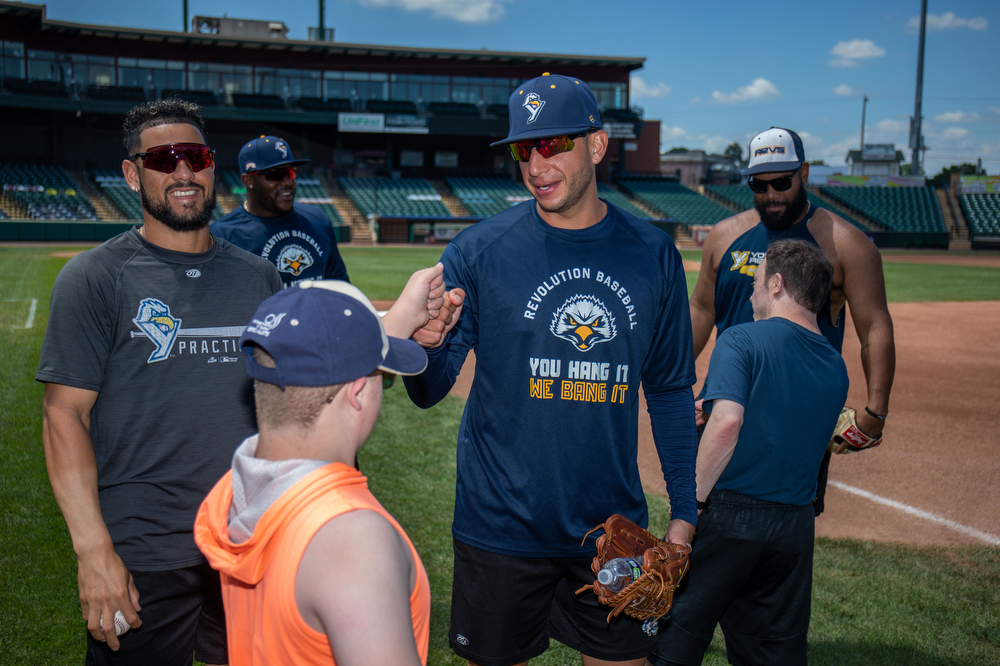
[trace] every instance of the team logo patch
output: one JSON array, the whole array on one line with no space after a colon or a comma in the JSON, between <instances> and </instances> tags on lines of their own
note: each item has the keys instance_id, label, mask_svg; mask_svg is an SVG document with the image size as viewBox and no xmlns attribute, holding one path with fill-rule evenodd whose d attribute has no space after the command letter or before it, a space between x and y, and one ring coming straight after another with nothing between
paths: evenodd
<instances>
[{"instance_id":1,"label":"team logo patch","mask_svg":"<svg viewBox=\"0 0 1000 666\"><path fill-rule=\"evenodd\" d=\"M268 337L270 333L281 321L285 317L287 313L283 313L277 314L271 313L262 321L257 319L253 319L250 325L247 327L246 332Z\"/></svg>"},{"instance_id":2,"label":"team logo patch","mask_svg":"<svg viewBox=\"0 0 1000 666\"><path fill-rule=\"evenodd\" d=\"M752 278L754 275L760 263L766 255L767 252L731 251L732 263L729 271L737 271Z\"/></svg>"},{"instance_id":3,"label":"team logo patch","mask_svg":"<svg viewBox=\"0 0 1000 666\"><path fill-rule=\"evenodd\" d=\"M252 170L256 169L256 165L255 162L247 162L244 169L245 171Z\"/></svg>"},{"instance_id":4,"label":"team logo patch","mask_svg":"<svg viewBox=\"0 0 1000 666\"><path fill-rule=\"evenodd\" d=\"M299 276L305 270L313 265L314 261L311 254L304 248L300 245L292 244L285 247L277 257L276 262L277 267L280 272L289 273L295 276Z\"/></svg>"},{"instance_id":5,"label":"team logo patch","mask_svg":"<svg viewBox=\"0 0 1000 666\"><path fill-rule=\"evenodd\" d=\"M196 269L190 269L185 272L186 276L190 278L197 278L201 276L200 270Z\"/></svg>"},{"instance_id":6,"label":"team logo patch","mask_svg":"<svg viewBox=\"0 0 1000 666\"><path fill-rule=\"evenodd\" d=\"M180 330L181 320L171 316L169 306L156 299L146 298L141 301L136 317L132 321L154 344L156 348L147 360L147 364L164 360L168 357Z\"/></svg>"},{"instance_id":7,"label":"team logo patch","mask_svg":"<svg viewBox=\"0 0 1000 666\"><path fill-rule=\"evenodd\" d=\"M642 626L642 630L649 636L653 636L657 635L658 631L658 624L659 620L656 618L650 618L645 621Z\"/></svg>"},{"instance_id":8,"label":"team logo patch","mask_svg":"<svg viewBox=\"0 0 1000 666\"><path fill-rule=\"evenodd\" d=\"M527 95L525 100L522 105L529 114L529 118L526 122L527 124L531 124L537 120L540 112L545 105L545 101L542 100L537 93L532 92Z\"/></svg>"},{"instance_id":9,"label":"team logo patch","mask_svg":"<svg viewBox=\"0 0 1000 666\"><path fill-rule=\"evenodd\" d=\"M771 154L785 154L785 146L778 146L767 146L756 149L754 153L754 157Z\"/></svg>"},{"instance_id":10,"label":"team logo patch","mask_svg":"<svg viewBox=\"0 0 1000 666\"><path fill-rule=\"evenodd\" d=\"M287 158L288 150L287 145L282 141L278 141L275 145L275 149L281 152L283 158Z\"/></svg>"},{"instance_id":11,"label":"team logo patch","mask_svg":"<svg viewBox=\"0 0 1000 666\"><path fill-rule=\"evenodd\" d=\"M469 640L463 635L460 634L456 634L456 642L460 644L461 645L466 646L469 644Z\"/></svg>"},{"instance_id":12,"label":"team logo patch","mask_svg":"<svg viewBox=\"0 0 1000 666\"><path fill-rule=\"evenodd\" d=\"M582 295L578 294L570 298L555 312L549 329L556 337L569 341L580 351L587 352L597 344L612 340L617 334L614 319L602 301L591 295Z\"/></svg>"}]
</instances>

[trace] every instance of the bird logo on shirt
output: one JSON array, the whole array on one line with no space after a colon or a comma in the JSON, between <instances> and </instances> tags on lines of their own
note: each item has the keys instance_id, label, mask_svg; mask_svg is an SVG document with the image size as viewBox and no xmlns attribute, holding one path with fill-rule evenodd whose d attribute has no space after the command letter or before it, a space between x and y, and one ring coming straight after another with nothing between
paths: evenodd
<instances>
[{"instance_id":1,"label":"bird logo on shirt","mask_svg":"<svg viewBox=\"0 0 1000 666\"><path fill-rule=\"evenodd\" d=\"M285 247L280 253L277 258L277 267L280 272L289 273L295 276L301 275L303 271L313 265L314 261L311 254L304 248L299 245L293 244Z\"/></svg>"},{"instance_id":2,"label":"bird logo on shirt","mask_svg":"<svg viewBox=\"0 0 1000 666\"><path fill-rule=\"evenodd\" d=\"M602 301L591 295L582 295L578 294L567 300L554 314L549 330L557 337L571 342L576 349L583 352L588 351L598 344L613 339L617 333L614 319Z\"/></svg>"}]
</instances>

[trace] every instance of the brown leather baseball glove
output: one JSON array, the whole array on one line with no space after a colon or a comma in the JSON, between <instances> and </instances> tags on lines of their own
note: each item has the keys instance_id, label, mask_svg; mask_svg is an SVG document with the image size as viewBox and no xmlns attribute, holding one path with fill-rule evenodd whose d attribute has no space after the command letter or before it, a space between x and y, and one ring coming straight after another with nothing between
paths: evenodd
<instances>
[{"instance_id":1,"label":"brown leather baseball glove","mask_svg":"<svg viewBox=\"0 0 1000 666\"><path fill-rule=\"evenodd\" d=\"M591 564L595 577L607 562L616 558L628 558L642 560L642 575L617 593L596 581L579 589L577 594L592 588L601 603L612 607L607 622L622 612L631 617L641 620L656 619L667 613L671 607L675 589L688 570L690 547L664 542L622 515L614 514L603 523L590 530L584 537L583 544L591 533L603 528L605 532L596 542L597 555Z\"/></svg>"},{"instance_id":2,"label":"brown leather baseball glove","mask_svg":"<svg viewBox=\"0 0 1000 666\"><path fill-rule=\"evenodd\" d=\"M873 438L861 431L856 422L856 410L845 406L842 411L833 434L826 450L833 452L846 442L848 447L841 453L858 452L879 446L882 441L882 435Z\"/></svg>"}]
</instances>

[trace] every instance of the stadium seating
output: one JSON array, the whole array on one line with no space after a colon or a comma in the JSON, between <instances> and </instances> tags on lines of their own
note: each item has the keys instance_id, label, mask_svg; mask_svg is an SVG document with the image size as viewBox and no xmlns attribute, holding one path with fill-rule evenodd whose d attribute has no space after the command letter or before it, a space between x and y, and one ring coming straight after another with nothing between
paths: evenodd
<instances>
[{"instance_id":1,"label":"stadium seating","mask_svg":"<svg viewBox=\"0 0 1000 666\"><path fill-rule=\"evenodd\" d=\"M975 193L960 195L959 199L962 209L969 224L970 232L974 234L1000 234L1000 194Z\"/></svg>"},{"instance_id":2,"label":"stadium seating","mask_svg":"<svg viewBox=\"0 0 1000 666\"><path fill-rule=\"evenodd\" d=\"M711 225L732 215L731 210L693 191L674 181L658 179L624 179L619 182L620 188L646 205L687 225Z\"/></svg>"},{"instance_id":3,"label":"stadium seating","mask_svg":"<svg viewBox=\"0 0 1000 666\"><path fill-rule=\"evenodd\" d=\"M26 80L8 77L4 79L4 87L15 94L28 95L37 95L51 97L68 97L69 92L65 84L57 81L37 80Z\"/></svg>"},{"instance_id":4,"label":"stadium seating","mask_svg":"<svg viewBox=\"0 0 1000 666\"><path fill-rule=\"evenodd\" d=\"M875 222L884 226L889 230L907 232L946 232L940 208L932 187L820 187L821 192L839 203L858 211Z\"/></svg>"},{"instance_id":5,"label":"stadium seating","mask_svg":"<svg viewBox=\"0 0 1000 666\"><path fill-rule=\"evenodd\" d=\"M136 220L142 220L142 210L139 195L131 190L120 171L116 172L111 170L97 170L91 173L91 178L95 181L109 201L115 206L125 219Z\"/></svg>"},{"instance_id":6,"label":"stadium seating","mask_svg":"<svg viewBox=\"0 0 1000 666\"><path fill-rule=\"evenodd\" d=\"M0 168L0 181L9 200L22 209L29 219L97 219L97 215L86 196L77 190L77 185L66 171L60 167L11 164L2 164Z\"/></svg>"},{"instance_id":7,"label":"stadium seating","mask_svg":"<svg viewBox=\"0 0 1000 666\"><path fill-rule=\"evenodd\" d=\"M609 185L601 183L598 183L598 190L599 196L619 208L641 219L653 219L651 215L637 206L626 196Z\"/></svg>"},{"instance_id":8,"label":"stadium seating","mask_svg":"<svg viewBox=\"0 0 1000 666\"><path fill-rule=\"evenodd\" d=\"M365 216L376 214L381 217L405 217L409 218L424 217L451 217L451 214L431 185L425 179L362 179L343 177L338 179L339 184L349 198Z\"/></svg>"},{"instance_id":9,"label":"stadium seating","mask_svg":"<svg viewBox=\"0 0 1000 666\"><path fill-rule=\"evenodd\" d=\"M0 209L0 220L6 220L10 219L10 216L2 209Z\"/></svg>"},{"instance_id":10,"label":"stadium seating","mask_svg":"<svg viewBox=\"0 0 1000 666\"><path fill-rule=\"evenodd\" d=\"M491 104L487 106L487 113L491 115L495 115L501 117L505 117L509 116L509 106L506 104Z\"/></svg>"},{"instance_id":11,"label":"stadium seating","mask_svg":"<svg viewBox=\"0 0 1000 666\"><path fill-rule=\"evenodd\" d=\"M473 216L484 218L497 214L522 201L532 198L524 187L512 180L505 178L468 177L447 177L446 183Z\"/></svg>"},{"instance_id":12,"label":"stadium seating","mask_svg":"<svg viewBox=\"0 0 1000 666\"><path fill-rule=\"evenodd\" d=\"M335 226L342 226L346 225L333 204L329 194L317 179L303 176L299 176L297 180L296 197L297 202L314 205L323 210ZM216 172L218 180L222 180L220 185L231 192L237 204L241 206L246 201L246 189L241 180L239 172L233 169L221 169Z\"/></svg>"}]
</instances>

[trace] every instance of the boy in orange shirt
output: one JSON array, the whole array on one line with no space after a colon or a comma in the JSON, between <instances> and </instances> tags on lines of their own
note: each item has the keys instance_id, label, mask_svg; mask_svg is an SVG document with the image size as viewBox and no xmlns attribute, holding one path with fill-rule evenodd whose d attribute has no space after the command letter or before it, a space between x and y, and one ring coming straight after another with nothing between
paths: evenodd
<instances>
[{"instance_id":1,"label":"boy in orange shirt","mask_svg":"<svg viewBox=\"0 0 1000 666\"><path fill-rule=\"evenodd\" d=\"M435 298L441 296L441 266L416 273L383 323L368 299L356 288L340 280L304 282L264 300L241 339L249 375L253 378L260 433L245 440L234 454L233 468L215 487L198 510L194 538L212 566L221 572L231 664L339 664L426 664L429 635L430 590L426 572L417 553L404 531L368 490L366 479L352 464L379 416L383 387L391 386L393 374L416 375L426 368L426 355L418 343L405 339L426 323Z\"/></svg>"}]
</instances>

